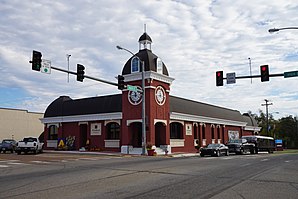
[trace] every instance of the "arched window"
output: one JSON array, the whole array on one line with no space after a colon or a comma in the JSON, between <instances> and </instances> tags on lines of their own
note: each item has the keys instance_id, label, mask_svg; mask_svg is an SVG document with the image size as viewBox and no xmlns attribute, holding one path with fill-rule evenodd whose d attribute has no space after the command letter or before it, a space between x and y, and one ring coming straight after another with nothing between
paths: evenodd
<instances>
[{"instance_id":1,"label":"arched window","mask_svg":"<svg viewBox=\"0 0 298 199\"><path fill-rule=\"evenodd\" d=\"M218 126L217 129L217 138L220 139L220 126Z\"/></svg>"},{"instance_id":2,"label":"arched window","mask_svg":"<svg viewBox=\"0 0 298 199\"><path fill-rule=\"evenodd\" d=\"M133 57L131 61L131 73L139 72L140 70L140 62L138 57Z\"/></svg>"},{"instance_id":3,"label":"arched window","mask_svg":"<svg viewBox=\"0 0 298 199\"><path fill-rule=\"evenodd\" d=\"M202 139L206 139L205 130L205 125L202 125Z\"/></svg>"},{"instance_id":4,"label":"arched window","mask_svg":"<svg viewBox=\"0 0 298 199\"><path fill-rule=\"evenodd\" d=\"M107 125L107 139L116 140L120 139L120 127L118 123L112 122L108 124Z\"/></svg>"},{"instance_id":5,"label":"arched window","mask_svg":"<svg viewBox=\"0 0 298 199\"><path fill-rule=\"evenodd\" d=\"M48 139L51 140L58 140L58 129L56 125L51 125L49 126Z\"/></svg>"},{"instance_id":6,"label":"arched window","mask_svg":"<svg viewBox=\"0 0 298 199\"><path fill-rule=\"evenodd\" d=\"M214 139L215 139L214 130L214 126L212 126L211 129L211 138Z\"/></svg>"},{"instance_id":7,"label":"arched window","mask_svg":"<svg viewBox=\"0 0 298 199\"><path fill-rule=\"evenodd\" d=\"M182 124L175 122L174 122L170 124L170 139L183 139L183 128Z\"/></svg>"}]
</instances>

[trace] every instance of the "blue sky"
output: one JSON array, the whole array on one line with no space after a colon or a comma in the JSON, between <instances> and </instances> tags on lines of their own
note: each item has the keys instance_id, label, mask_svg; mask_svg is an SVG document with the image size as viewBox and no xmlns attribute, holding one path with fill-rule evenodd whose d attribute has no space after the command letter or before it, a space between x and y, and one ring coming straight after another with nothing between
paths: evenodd
<instances>
[{"instance_id":1,"label":"blue sky","mask_svg":"<svg viewBox=\"0 0 298 199\"><path fill-rule=\"evenodd\" d=\"M29 62L33 49L42 52L44 59L51 60L53 66L67 69L67 63L66 54L71 54L70 61L70 69L75 72L77 62L85 65L87 75L105 79L116 83L116 76L120 74L125 63L130 58L130 54L116 49L117 44L138 53L138 40L144 31L144 23L147 27L147 32L153 40L152 47L152 52L160 57L166 65L170 74L175 80L171 86L171 95L238 110L243 113L249 111L257 113L259 109L265 111L265 107L261 106L267 98L273 105L269 107L269 112L280 112L274 115L275 118L291 115L298 116L298 78L284 78L280 77L270 78L270 82L260 82L260 79L253 79L252 84L250 79L237 79L236 84L219 87L215 87L215 71L222 70L226 73L235 72L237 76L249 75L249 58L251 58L252 74L256 75L260 74L259 65L269 64L270 73L280 73L298 70L298 30L285 30L272 34L268 33L268 29L294 26L298 26L298 2L294 0L252 0L248 1L220 0L171 1L105 0L92 1L66 0L62 1L46 0L21 1L15 0L0 0L0 79L0 107L23 109L35 112L44 112L47 106L60 95L67 95L74 99L120 93L116 87L89 80L82 82L77 82L75 76L71 75L68 83L66 74L54 70L50 75L32 71Z\"/></svg>"}]
</instances>

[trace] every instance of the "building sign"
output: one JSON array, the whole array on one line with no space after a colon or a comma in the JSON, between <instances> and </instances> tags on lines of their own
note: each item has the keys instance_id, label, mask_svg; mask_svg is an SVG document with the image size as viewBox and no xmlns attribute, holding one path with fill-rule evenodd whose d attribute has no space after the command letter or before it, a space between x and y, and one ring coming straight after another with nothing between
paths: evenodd
<instances>
[{"instance_id":1,"label":"building sign","mask_svg":"<svg viewBox=\"0 0 298 199\"><path fill-rule=\"evenodd\" d=\"M185 125L186 127L186 135L192 135L192 124L187 124Z\"/></svg>"},{"instance_id":2,"label":"building sign","mask_svg":"<svg viewBox=\"0 0 298 199\"><path fill-rule=\"evenodd\" d=\"M240 132L236 131L229 130L228 133L229 140L232 140L239 139L239 133Z\"/></svg>"},{"instance_id":3,"label":"building sign","mask_svg":"<svg viewBox=\"0 0 298 199\"><path fill-rule=\"evenodd\" d=\"M90 135L101 135L101 123L91 123L91 130Z\"/></svg>"}]
</instances>

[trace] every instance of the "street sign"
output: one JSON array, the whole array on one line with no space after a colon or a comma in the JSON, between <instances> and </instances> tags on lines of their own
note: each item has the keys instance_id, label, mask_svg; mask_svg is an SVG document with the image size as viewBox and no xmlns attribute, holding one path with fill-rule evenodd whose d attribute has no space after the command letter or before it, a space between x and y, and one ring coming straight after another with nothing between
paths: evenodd
<instances>
[{"instance_id":1,"label":"street sign","mask_svg":"<svg viewBox=\"0 0 298 199\"><path fill-rule=\"evenodd\" d=\"M137 92L138 90L137 86L127 85L127 90L132 91L133 91Z\"/></svg>"},{"instance_id":2,"label":"street sign","mask_svg":"<svg viewBox=\"0 0 298 199\"><path fill-rule=\"evenodd\" d=\"M43 73L45 73L50 74L51 72L51 61L49 60L42 59L41 67L40 71Z\"/></svg>"},{"instance_id":3,"label":"street sign","mask_svg":"<svg viewBox=\"0 0 298 199\"><path fill-rule=\"evenodd\" d=\"M227 84L232 84L236 83L236 76L235 72L233 73L228 73L226 74Z\"/></svg>"},{"instance_id":4,"label":"street sign","mask_svg":"<svg viewBox=\"0 0 298 199\"><path fill-rule=\"evenodd\" d=\"M290 71L288 72L284 72L284 78L286 78L298 76L298 71Z\"/></svg>"}]
</instances>

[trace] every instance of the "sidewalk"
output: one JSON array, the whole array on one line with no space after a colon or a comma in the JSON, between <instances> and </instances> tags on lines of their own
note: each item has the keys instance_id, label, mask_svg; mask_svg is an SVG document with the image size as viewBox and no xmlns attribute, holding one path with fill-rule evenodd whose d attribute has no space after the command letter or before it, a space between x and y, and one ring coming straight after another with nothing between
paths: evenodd
<instances>
[{"instance_id":1,"label":"sidewalk","mask_svg":"<svg viewBox=\"0 0 298 199\"><path fill-rule=\"evenodd\" d=\"M85 154L94 155L98 155L115 156L140 156L142 155L128 154L123 154L119 152L104 152L86 151L72 151L48 150L43 150L44 153L49 153L66 154L79 154L83 155ZM181 157L188 157L199 156L199 153L171 153L173 154L163 155L158 155L158 157L163 157L161 156L168 157L176 157L174 158ZM152 155L151 157L153 157Z\"/></svg>"}]
</instances>

